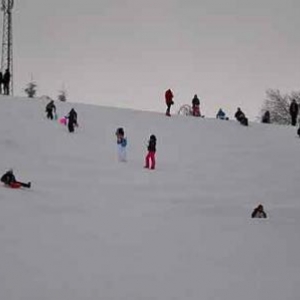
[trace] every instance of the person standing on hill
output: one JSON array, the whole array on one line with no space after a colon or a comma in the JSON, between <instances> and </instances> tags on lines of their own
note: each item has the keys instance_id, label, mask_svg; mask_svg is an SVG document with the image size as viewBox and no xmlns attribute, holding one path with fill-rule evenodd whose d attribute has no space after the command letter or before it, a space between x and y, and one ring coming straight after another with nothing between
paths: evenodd
<instances>
[{"instance_id":1,"label":"person standing on hill","mask_svg":"<svg viewBox=\"0 0 300 300\"><path fill-rule=\"evenodd\" d=\"M172 89L168 89L165 93L165 101L167 106L166 115L167 116L171 116L170 111L171 106L174 104L173 100L174 96L172 91L170 90Z\"/></svg>"},{"instance_id":2,"label":"person standing on hill","mask_svg":"<svg viewBox=\"0 0 300 300\"><path fill-rule=\"evenodd\" d=\"M118 160L121 162L126 162L126 152L127 140L125 137L124 129L122 128L118 128L116 132L117 139L118 151Z\"/></svg>"},{"instance_id":3,"label":"person standing on hill","mask_svg":"<svg viewBox=\"0 0 300 300\"><path fill-rule=\"evenodd\" d=\"M156 159L155 161L156 145L156 139L155 135L152 134L150 137L148 144L148 153L146 156L145 160L145 164L144 168L149 168L153 170L155 169ZM151 165L150 163L151 161Z\"/></svg>"},{"instance_id":4,"label":"person standing on hill","mask_svg":"<svg viewBox=\"0 0 300 300\"><path fill-rule=\"evenodd\" d=\"M8 70L7 68L3 76L3 81L2 81L3 83L4 95L9 95L9 87L11 74L10 76L9 68Z\"/></svg>"},{"instance_id":5,"label":"person standing on hill","mask_svg":"<svg viewBox=\"0 0 300 300\"><path fill-rule=\"evenodd\" d=\"M219 119L224 120L228 120L228 116L227 118L226 115L224 111L222 109L221 107L217 113L216 118Z\"/></svg>"},{"instance_id":6,"label":"person standing on hill","mask_svg":"<svg viewBox=\"0 0 300 300\"><path fill-rule=\"evenodd\" d=\"M3 92L3 74L4 73L0 72L0 94L4 93Z\"/></svg>"},{"instance_id":7,"label":"person standing on hill","mask_svg":"<svg viewBox=\"0 0 300 300\"><path fill-rule=\"evenodd\" d=\"M200 110L200 101L196 94L195 94L193 99L192 100L192 115L195 116L199 117L201 115Z\"/></svg>"},{"instance_id":8,"label":"person standing on hill","mask_svg":"<svg viewBox=\"0 0 300 300\"><path fill-rule=\"evenodd\" d=\"M67 117L68 121L68 128L69 132L74 132L74 127L77 126L78 126L77 117L77 112L73 109L75 108L72 108Z\"/></svg>"},{"instance_id":9,"label":"person standing on hill","mask_svg":"<svg viewBox=\"0 0 300 300\"><path fill-rule=\"evenodd\" d=\"M47 105L45 110L47 114L47 118L53 120L54 116L56 113L56 107L53 100L51 100Z\"/></svg>"},{"instance_id":10,"label":"person standing on hill","mask_svg":"<svg viewBox=\"0 0 300 300\"><path fill-rule=\"evenodd\" d=\"M292 126L296 126L297 122L298 110L299 110L298 105L295 99L293 99L290 105L289 112L290 112L291 120L291 124Z\"/></svg>"}]
</instances>

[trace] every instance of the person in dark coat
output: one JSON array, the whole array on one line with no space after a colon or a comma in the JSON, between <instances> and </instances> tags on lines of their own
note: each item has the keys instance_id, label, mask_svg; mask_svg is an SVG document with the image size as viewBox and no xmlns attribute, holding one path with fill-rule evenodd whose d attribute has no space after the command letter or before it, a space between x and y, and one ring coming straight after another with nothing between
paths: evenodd
<instances>
[{"instance_id":1,"label":"person in dark coat","mask_svg":"<svg viewBox=\"0 0 300 300\"><path fill-rule=\"evenodd\" d=\"M14 177L13 170L11 169L5 173L1 178L1 182L2 182L6 185L14 188L21 187L21 186L24 187L29 188L31 187L31 183L30 182L26 183L21 182L16 180L15 175Z\"/></svg>"},{"instance_id":2,"label":"person in dark coat","mask_svg":"<svg viewBox=\"0 0 300 300\"><path fill-rule=\"evenodd\" d=\"M73 107L67 116L68 122L68 128L69 132L74 132L74 127L77 126L78 126L77 119L77 114Z\"/></svg>"},{"instance_id":3,"label":"person in dark coat","mask_svg":"<svg viewBox=\"0 0 300 300\"><path fill-rule=\"evenodd\" d=\"M8 70L7 68L3 76L3 81L2 81L3 83L4 95L9 95L9 87L11 74L10 76L9 68Z\"/></svg>"},{"instance_id":4,"label":"person in dark coat","mask_svg":"<svg viewBox=\"0 0 300 300\"><path fill-rule=\"evenodd\" d=\"M156 144L156 139L155 135L152 134L150 137L148 144L148 154L146 155L145 162L145 168L155 169L155 165L156 161L155 162ZM150 164L151 161L151 166Z\"/></svg>"},{"instance_id":5,"label":"person in dark coat","mask_svg":"<svg viewBox=\"0 0 300 300\"><path fill-rule=\"evenodd\" d=\"M241 124L247 126L248 126L248 120L243 112L242 112L240 108L238 107L236 114L235 112L235 117L240 123Z\"/></svg>"},{"instance_id":6,"label":"person in dark coat","mask_svg":"<svg viewBox=\"0 0 300 300\"><path fill-rule=\"evenodd\" d=\"M292 126L296 126L297 122L298 110L299 110L298 105L295 99L293 99L290 105L289 112L290 112L291 120L291 124Z\"/></svg>"},{"instance_id":7,"label":"person in dark coat","mask_svg":"<svg viewBox=\"0 0 300 300\"><path fill-rule=\"evenodd\" d=\"M267 110L262 117L262 123L270 124L270 112Z\"/></svg>"},{"instance_id":8,"label":"person in dark coat","mask_svg":"<svg viewBox=\"0 0 300 300\"><path fill-rule=\"evenodd\" d=\"M3 74L4 73L0 72L0 94L4 93L3 92Z\"/></svg>"},{"instance_id":9,"label":"person in dark coat","mask_svg":"<svg viewBox=\"0 0 300 300\"><path fill-rule=\"evenodd\" d=\"M199 116L201 115L200 110L200 101L196 94L195 94L193 99L192 100L192 115L195 116Z\"/></svg>"},{"instance_id":10,"label":"person in dark coat","mask_svg":"<svg viewBox=\"0 0 300 300\"><path fill-rule=\"evenodd\" d=\"M53 100L51 100L47 105L45 110L47 114L47 118L53 120L54 116L55 113L56 115L56 107Z\"/></svg>"},{"instance_id":11,"label":"person in dark coat","mask_svg":"<svg viewBox=\"0 0 300 300\"><path fill-rule=\"evenodd\" d=\"M175 103L174 102L173 100L174 96L172 92L171 89L168 89L165 93L165 101L167 106L166 115L167 116L171 116L170 114L170 110L171 106Z\"/></svg>"},{"instance_id":12,"label":"person in dark coat","mask_svg":"<svg viewBox=\"0 0 300 300\"><path fill-rule=\"evenodd\" d=\"M252 218L267 218L267 215L265 211L264 210L263 204L262 206L261 204L257 206L254 210L251 215Z\"/></svg>"}]
</instances>

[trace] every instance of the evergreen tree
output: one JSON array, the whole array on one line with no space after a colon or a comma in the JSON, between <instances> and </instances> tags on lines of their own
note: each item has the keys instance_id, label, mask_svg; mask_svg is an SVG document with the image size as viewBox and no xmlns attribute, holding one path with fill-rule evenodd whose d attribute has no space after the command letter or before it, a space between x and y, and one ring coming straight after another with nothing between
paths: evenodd
<instances>
[{"instance_id":1,"label":"evergreen tree","mask_svg":"<svg viewBox=\"0 0 300 300\"><path fill-rule=\"evenodd\" d=\"M27 86L24 90L28 97L30 98L34 98L35 94L36 96L37 89L36 91L37 85L35 82L31 81L32 82L29 82Z\"/></svg>"},{"instance_id":2,"label":"evergreen tree","mask_svg":"<svg viewBox=\"0 0 300 300\"><path fill-rule=\"evenodd\" d=\"M60 91L60 92L58 96L58 100L64 102L68 101L67 100L67 95L65 90L64 90Z\"/></svg>"}]
</instances>

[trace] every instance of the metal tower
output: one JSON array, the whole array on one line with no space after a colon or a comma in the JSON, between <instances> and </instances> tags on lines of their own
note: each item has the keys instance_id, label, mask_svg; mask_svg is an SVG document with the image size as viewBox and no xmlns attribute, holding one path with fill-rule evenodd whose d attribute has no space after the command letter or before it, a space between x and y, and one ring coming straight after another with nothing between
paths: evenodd
<instances>
[{"instance_id":1,"label":"metal tower","mask_svg":"<svg viewBox=\"0 0 300 300\"><path fill-rule=\"evenodd\" d=\"M1 9L3 12L3 26L2 49L1 70L3 75L7 68L8 69L10 73L9 94L9 95L13 95L13 48L12 25L12 14L11 12L14 4L14 0L2 0L2 4Z\"/></svg>"}]
</instances>

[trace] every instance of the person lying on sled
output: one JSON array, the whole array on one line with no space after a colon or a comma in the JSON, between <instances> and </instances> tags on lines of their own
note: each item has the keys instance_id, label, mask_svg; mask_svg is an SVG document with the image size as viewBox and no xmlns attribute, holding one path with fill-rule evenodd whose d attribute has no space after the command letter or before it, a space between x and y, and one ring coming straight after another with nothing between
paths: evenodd
<instances>
[{"instance_id":1,"label":"person lying on sled","mask_svg":"<svg viewBox=\"0 0 300 300\"><path fill-rule=\"evenodd\" d=\"M14 177L13 170L11 169L5 173L1 178L1 182L5 183L4 184L13 188L24 187L29 188L31 187L31 183L30 182L26 183L21 182L16 180L15 175Z\"/></svg>"}]
</instances>

